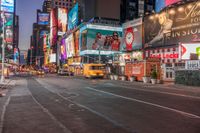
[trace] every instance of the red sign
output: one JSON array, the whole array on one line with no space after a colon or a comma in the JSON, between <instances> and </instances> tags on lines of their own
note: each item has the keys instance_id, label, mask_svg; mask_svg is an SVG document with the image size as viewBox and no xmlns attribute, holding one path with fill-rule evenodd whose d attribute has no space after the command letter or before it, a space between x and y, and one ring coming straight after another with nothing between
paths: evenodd
<instances>
[{"instance_id":1,"label":"red sign","mask_svg":"<svg viewBox=\"0 0 200 133\"><path fill-rule=\"evenodd\" d=\"M153 58L164 58L175 59L179 58L179 54L177 53L164 53L162 54L150 54L150 57Z\"/></svg>"}]
</instances>

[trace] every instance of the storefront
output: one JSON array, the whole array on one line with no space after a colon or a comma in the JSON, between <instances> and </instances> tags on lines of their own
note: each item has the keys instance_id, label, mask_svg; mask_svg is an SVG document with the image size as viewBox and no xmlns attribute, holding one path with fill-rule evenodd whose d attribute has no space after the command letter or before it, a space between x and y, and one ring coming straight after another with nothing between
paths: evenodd
<instances>
[{"instance_id":1,"label":"storefront","mask_svg":"<svg viewBox=\"0 0 200 133\"><path fill-rule=\"evenodd\" d=\"M184 61L180 61L179 58L179 47L177 46L172 47L160 48L159 48L148 50L145 51L145 55L146 59L151 58L156 58L160 59L161 66L160 67L162 71L161 72L161 79L165 81L173 81L175 77L175 70L180 69L184 69L185 65Z\"/></svg>"}]
</instances>

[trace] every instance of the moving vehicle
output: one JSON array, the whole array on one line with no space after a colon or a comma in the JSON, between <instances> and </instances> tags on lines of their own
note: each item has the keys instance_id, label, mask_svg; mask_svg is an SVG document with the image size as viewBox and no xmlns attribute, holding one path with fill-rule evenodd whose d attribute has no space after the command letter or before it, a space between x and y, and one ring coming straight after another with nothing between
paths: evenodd
<instances>
[{"instance_id":1,"label":"moving vehicle","mask_svg":"<svg viewBox=\"0 0 200 133\"><path fill-rule=\"evenodd\" d=\"M84 64L83 69L83 75L87 78L103 78L105 73L104 74L105 66L104 64Z\"/></svg>"},{"instance_id":2,"label":"moving vehicle","mask_svg":"<svg viewBox=\"0 0 200 133\"><path fill-rule=\"evenodd\" d=\"M58 75L65 76L69 76L70 75L70 71L69 73L68 69L59 69L58 71Z\"/></svg>"}]
</instances>

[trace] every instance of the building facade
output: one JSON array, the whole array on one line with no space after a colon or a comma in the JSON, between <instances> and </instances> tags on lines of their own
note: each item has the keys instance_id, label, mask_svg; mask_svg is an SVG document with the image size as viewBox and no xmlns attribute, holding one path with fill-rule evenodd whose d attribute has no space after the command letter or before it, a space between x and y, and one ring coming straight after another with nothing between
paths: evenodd
<instances>
[{"instance_id":1,"label":"building facade","mask_svg":"<svg viewBox=\"0 0 200 133\"><path fill-rule=\"evenodd\" d=\"M126 21L131 20L144 16L146 14L148 14L154 12L155 8L155 0L121 0L120 7L120 18L121 22L125 22Z\"/></svg>"}]
</instances>

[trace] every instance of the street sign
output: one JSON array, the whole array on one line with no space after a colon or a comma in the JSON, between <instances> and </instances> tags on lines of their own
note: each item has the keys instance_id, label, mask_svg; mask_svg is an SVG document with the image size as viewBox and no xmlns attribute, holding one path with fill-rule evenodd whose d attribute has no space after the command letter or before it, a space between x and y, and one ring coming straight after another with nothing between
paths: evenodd
<instances>
[{"instance_id":1,"label":"street sign","mask_svg":"<svg viewBox=\"0 0 200 133\"><path fill-rule=\"evenodd\" d=\"M200 70L200 60L189 60L191 61L186 61L185 69L188 70Z\"/></svg>"}]
</instances>

